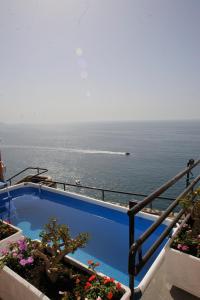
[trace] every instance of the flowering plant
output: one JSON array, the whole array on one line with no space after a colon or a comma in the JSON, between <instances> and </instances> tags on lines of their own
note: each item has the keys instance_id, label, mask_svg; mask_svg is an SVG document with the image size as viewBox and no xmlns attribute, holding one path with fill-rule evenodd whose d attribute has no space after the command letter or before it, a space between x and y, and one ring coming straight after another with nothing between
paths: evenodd
<instances>
[{"instance_id":1,"label":"flowering plant","mask_svg":"<svg viewBox=\"0 0 200 300\"><path fill-rule=\"evenodd\" d=\"M69 290L72 290L75 284L75 279L76 273L72 270L72 266L64 263L64 256L75 251L86 244L89 235L85 233L81 233L74 238L71 237L68 226L58 224L56 219L51 219L49 223L45 225L44 229L40 235L42 239L41 242L37 241L32 241L31 239L25 238L21 239L14 243L10 243L8 249L2 249L0 253L4 256L0 261L0 268L2 268L6 265L18 274L27 280L52 299L59 299L57 297L59 290L65 287Z\"/></svg>"},{"instance_id":2,"label":"flowering plant","mask_svg":"<svg viewBox=\"0 0 200 300\"><path fill-rule=\"evenodd\" d=\"M191 234L192 230L191 231L191 226L187 224L184 225L182 229L178 236L175 238L172 244L172 247L175 249L179 250L179 251L187 253L197 257L200 257L200 235L196 236L192 236Z\"/></svg>"},{"instance_id":3,"label":"flowering plant","mask_svg":"<svg viewBox=\"0 0 200 300\"><path fill-rule=\"evenodd\" d=\"M76 285L74 291L75 291L76 299L79 300L106 300L106 299L110 300L119 299L121 298L123 294L123 290L120 283L116 282L115 281L114 279L106 276L102 277L95 272L95 268L99 266L99 263L96 263L89 259L88 263L89 267L88 267L92 272L92 274L85 276L78 275L76 278ZM63 298L63 300L67 299L69 298Z\"/></svg>"},{"instance_id":4,"label":"flowering plant","mask_svg":"<svg viewBox=\"0 0 200 300\"><path fill-rule=\"evenodd\" d=\"M100 276L94 269L100 265L92 261L93 260L88 261L89 270L83 270L78 267L73 266L69 261L64 259L65 255L76 250L77 249L84 246L88 238L88 235L83 233L79 234L76 238L72 239L69 232L69 228L65 225L60 225L53 219L45 226L45 230L41 234L42 241L40 242L31 240L27 238L21 239L14 243L10 243L8 250L5 249L1 251L4 256L0 261L0 267L6 265L39 289L51 299L74 300L120 300L124 292L120 283L116 283L113 278Z\"/></svg>"},{"instance_id":5,"label":"flowering plant","mask_svg":"<svg viewBox=\"0 0 200 300\"><path fill-rule=\"evenodd\" d=\"M29 268L34 262L33 252L35 247L34 244L36 244L29 239L25 238L23 238L14 243L10 243L9 248L7 249L1 249L0 251L4 258L0 261L0 265L2 268L5 264L10 266L11 268L16 269L17 269L19 273L23 273L24 267L28 267Z\"/></svg>"},{"instance_id":6,"label":"flowering plant","mask_svg":"<svg viewBox=\"0 0 200 300\"><path fill-rule=\"evenodd\" d=\"M181 251L192 255L198 257L200 257L200 188L199 188L194 191L190 192L184 199L181 199L180 204L185 208L187 213L190 213L191 216L187 224L184 224L181 231L177 237L173 240L172 247Z\"/></svg>"},{"instance_id":7,"label":"flowering plant","mask_svg":"<svg viewBox=\"0 0 200 300\"><path fill-rule=\"evenodd\" d=\"M6 223L1 220L0 221L0 240L2 240L12 235L12 234L16 233L16 230L12 227L10 226L8 222Z\"/></svg>"}]
</instances>

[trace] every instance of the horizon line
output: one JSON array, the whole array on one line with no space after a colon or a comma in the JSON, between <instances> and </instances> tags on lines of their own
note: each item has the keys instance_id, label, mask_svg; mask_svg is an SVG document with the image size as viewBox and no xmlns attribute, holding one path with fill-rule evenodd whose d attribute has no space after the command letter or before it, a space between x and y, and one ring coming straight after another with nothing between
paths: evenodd
<instances>
[{"instance_id":1,"label":"horizon line","mask_svg":"<svg viewBox=\"0 0 200 300\"><path fill-rule=\"evenodd\" d=\"M200 118L192 118L188 119L184 118L186 119L147 119L129 120L83 120L56 122L10 122L0 121L0 125L62 125L84 123L120 123L147 122L183 122L200 121Z\"/></svg>"}]
</instances>

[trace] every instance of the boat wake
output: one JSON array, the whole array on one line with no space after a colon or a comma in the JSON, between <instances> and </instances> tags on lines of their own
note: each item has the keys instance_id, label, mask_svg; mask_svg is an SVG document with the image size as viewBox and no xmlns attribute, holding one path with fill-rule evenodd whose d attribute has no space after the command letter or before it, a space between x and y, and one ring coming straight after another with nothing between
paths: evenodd
<instances>
[{"instance_id":1,"label":"boat wake","mask_svg":"<svg viewBox=\"0 0 200 300\"><path fill-rule=\"evenodd\" d=\"M1 145L1 147L7 149L5 148L22 149L33 150L52 151L58 151L75 153L92 154L118 155L127 155L127 152L110 151L102 150L84 149L69 148L61 147L51 147L41 146L23 145Z\"/></svg>"}]
</instances>

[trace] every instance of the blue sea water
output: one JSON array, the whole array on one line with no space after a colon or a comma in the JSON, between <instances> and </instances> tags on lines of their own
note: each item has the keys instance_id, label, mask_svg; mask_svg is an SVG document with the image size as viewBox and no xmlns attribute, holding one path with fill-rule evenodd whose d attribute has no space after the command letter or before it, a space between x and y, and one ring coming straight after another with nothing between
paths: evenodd
<instances>
[{"instance_id":1,"label":"blue sea water","mask_svg":"<svg viewBox=\"0 0 200 300\"><path fill-rule=\"evenodd\" d=\"M60 125L16 125L0 124L0 146L3 158L7 166L7 178L24 168L28 166L37 166L44 167L49 169L49 174L55 179L72 183L79 179L81 184L111 189L148 194L165 182L181 170L185 168L188 159L192 158L197 159L200 153L200 121L153 121L149 122L123 122L70 124ZM128 197L124 197L111 194L106 194L106 198L115 201L127 201ZM177 195L184 186L184 181L172 190L168 195ZM131 152L130 156L123 155L126 152ZM96 193L95 196L100 198L101 194ZM79 190L83 193L89 193L85 190Z\"/></svg>"}]
</instances>

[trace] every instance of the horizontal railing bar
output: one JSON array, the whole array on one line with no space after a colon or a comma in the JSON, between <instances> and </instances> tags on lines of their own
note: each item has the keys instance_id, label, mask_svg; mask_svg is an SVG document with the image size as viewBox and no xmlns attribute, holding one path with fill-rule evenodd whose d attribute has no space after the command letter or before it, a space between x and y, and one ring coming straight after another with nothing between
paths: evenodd
<instances>
[{"instance_id":1,"label":"horizontal railing bar","mask_svg":"<svg viewBox=\"0 0 200 300\"><path fill-rule=\"evenodd\" d=\"M79 183L78 185L76 184L65 183L66 186L69 186L78 188L82 188L94 190L108 192L123 194L130 195L141 196L145 196L145 195L137 193L133 193L129 192L118 191L106 189L94 187L81 185ZM57 184L63 184L63 182L55 181L50 181ZM45 182L49 182L47 181L45 180Z\"/></svg>"},{"instance_id":2,"label":"horizontal railing bar","mask_svg":"<svg viewBox=\"0 0 200 300\"><path fill-rule=\"evenodd\" d=\"M28 168L26 168L24 169L18 173L14 175L5 181L9 181L21 174L26 171L30 169ZM37 169L37 168L36 167L36 169Z\"/></svg>"},{"instance_id":3,"label":"horizontal railing bar","mask_svg":"<svg viewBox=\"0 0 200 300\"><path fill-rule=\"evenodd\" d=\"M165 200L174 201L175 199L175 198L160 196L158 196L157 199L161 199ZM149 195L145 194L133 193L127 193L130 195L137 196L146 197ZM121 193L125 193L127 192L123 192L113 191L111 190L110 192ZM133 203L135 200L134 198ZM132 201L131 199L130 201ZM109 190L108 191L109 193Z\"/></svg>"},{"instance_id":4,"label":"horizontal railing bar","mask_svg":"<svg viewBox=\"0 0 200 300\"><path fill-rule=\"evenodd\" d=\"M170 180L155 191L148 196L143 200L136 205L128 211L129 216L132 216L139 212L142 209L151 202L163 193L169 188L172 186L180 179L186 174L189 172L200 163L200 160L197 160L194 164L182 171L175 176Z\"/></svg>"},{"instance_id":5,"label":"horizontal railing bar","mask_svg":"<svg viewBox=\"0 0 200 300\"><path fill-rule=\"evenodd\" d=\"M16 177L20 175L28 170L43 170L43 173L48 172L48 169L37 167L28 167L26 168L14 175L5 181L8 181L6 182L10 181Z\"/></svg>"},{"instance_id":6,"label":"horizontal railing bar","mask_svg":"<svg viewBox=\"0 0 200 300\"><path fill-rule=\"evenodd\" d=\"M178 214L177 216L169 226L170 227L167 227L156 241L145 254L143 257L142 261L138 264L135 269L136 273L134 274L138 274L142 268L147 262L151 257L153 254L161 244L164 240L170 233L174 226L177 222L183 215L185 213L185 209L182 209Z\"/></svg>"},{"instance_id":7,"label":"horizontal railing bar","mask_svg":"<svg viewBox=\"0 0 200 300\"><path fill-rule=\"evenodd\" d=\"M82 188L94 190L104 192L116 193L121 194L127 195L136 196L146 197L148 195L138 193L134 193L130 192L119 191L107 189L100 188L88 186L84 186L79 184L64 183L64 182L57 181L51 180L53 181L47 180L42 181L45 183L52 183L69 186L78 188ZM175 199L176 198L164 197L158 197L158 199L168 200L170 201L174 201Z\"/></svg>"},{"instance_id":8,"label":"horizontal railing bar","mask_svg":"<svg viewBox=\"0 0 200 300\"><path fill-rule=\"evenodd\" d=\"M177 198L166 210L157 220L157 221L152 224L140 237L135 243L131 246L130 251L137 251L138 247L142 245L147 238L155 231L158 227L169 215L173 210L179 203L180 200L191 191L196 184L200 181L200 175L195 179L194 179L190 185L180 194Z\"/></svg>"}]
</instances>

